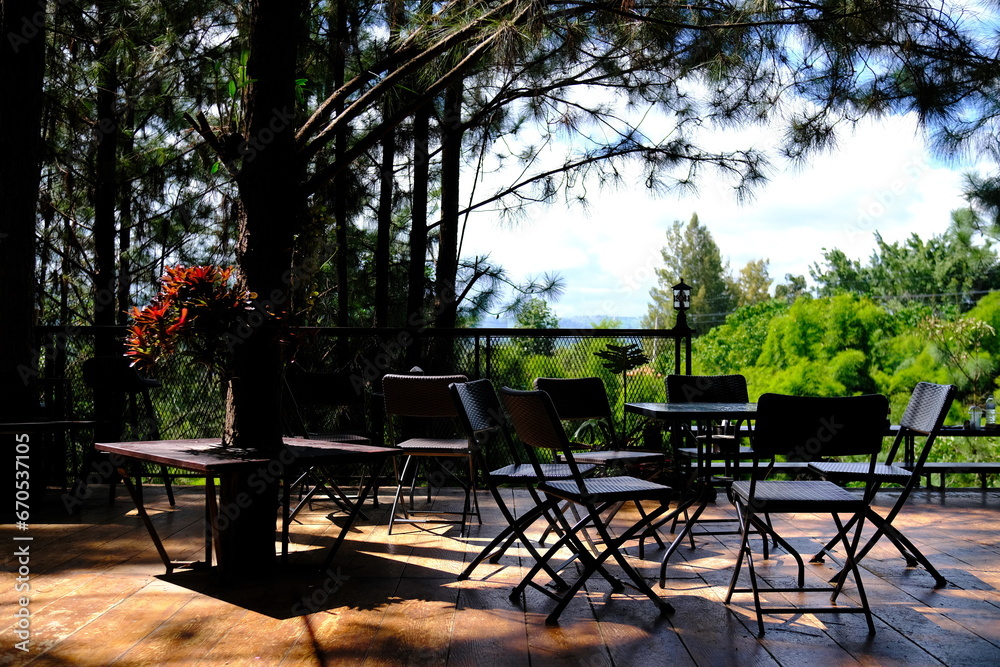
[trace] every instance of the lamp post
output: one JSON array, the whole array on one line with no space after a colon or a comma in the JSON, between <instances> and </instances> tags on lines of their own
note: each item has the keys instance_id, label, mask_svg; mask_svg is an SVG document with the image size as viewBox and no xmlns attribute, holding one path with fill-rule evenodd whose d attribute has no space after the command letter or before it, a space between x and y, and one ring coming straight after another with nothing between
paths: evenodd
<instances>
[{"instance_id":1,"label":"lamp post","mask_svg":"<svg viewBox=\"0 0 1000 667\"><path fill-rule=\"evenodd\" d=\"M690 307L691 290L691 286L687 285L681 278L679 283L672 287L673 295L673 306L677 313L676 322L674 328L678 330L689 328L687 323L686 312Z\"/></svg>"},{"instance_id":2,"label":"lamp post","mask_svg":"<svg viewBox=\"0 0 1000 667\"><path fill-rule=\"evenodd\" d=\"M693 332L687 323L686 312L690 307L691 286L687 285L681 278L679 283L672 287L673 297L673 306L677 313L675 324L673 330L675 337L675 372L679 372L681 363L681 336L685 341L685 374L691 375L691 336Z\"/></svg>"}]
</instances>

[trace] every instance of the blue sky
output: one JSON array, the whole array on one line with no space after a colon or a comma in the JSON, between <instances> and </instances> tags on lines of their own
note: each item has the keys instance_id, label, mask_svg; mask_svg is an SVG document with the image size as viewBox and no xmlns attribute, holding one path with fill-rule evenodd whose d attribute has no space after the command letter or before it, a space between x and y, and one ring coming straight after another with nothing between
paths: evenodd
<instances>
[{"instance_id":1,"label":"blue sky","mask_svg":"<svg viewBox=\"0 0 1000 667\"><path fill-rule=\"evenodd\" d=\"M489 213L473 214L465 234L463 255L488 253L516 279L557 271L565 281L565 294L551 306L558 317L645 315L651 287L656 284L653 269L662 265L660 250L665 244L666 231L674 220L687 221L695 211L715 240L734 274L751 259L769 259L769 275L778 283L789 273L808 276L809 265L820 261L823 249L839 248L852 257L867 260L875 246L874 233L878 230L887 242L900 241L917 232L923 239L946 231L951 211L966 204L961 194L963 174L973 169L992 170L992 165L946 164L932 158L912 117L898 117L862 123L855 131L841 133L836 151L812 157L804 166L793 167L771 159L774 168L769 183L756 191L755 197L741 205L729 185L709 176L701 180L696 194L649 197L639 178L637 186L602 191L593 185L588 210L564 204L534 207L517 227L503 226ZM727 148L755 147L770 152L775 140L767 128L741 132L726 138Z\"/></svg>"}]
</instances>

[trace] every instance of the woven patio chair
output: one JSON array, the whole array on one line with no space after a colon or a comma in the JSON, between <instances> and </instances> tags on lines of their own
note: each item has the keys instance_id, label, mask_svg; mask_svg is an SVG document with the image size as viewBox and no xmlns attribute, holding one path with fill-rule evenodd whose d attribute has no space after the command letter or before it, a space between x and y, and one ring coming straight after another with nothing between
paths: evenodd
<instances>
[{"instance_id":1,"label":"woven patio chair","mask_svg":"<svg viewBox=\"0 0 1000 667\"><path fill-rule=\"evenodd\" d=\"M667 511L673 492L670 487L629 476L597 477L585 478L580 470L559 416L548 394L542 391L522 391L504 388L499 393L515 432L522 443L551 455L561 455L569 467L571 480L543 480L537 490L545 495L548 503L568 502L584 510L582 518L572 525L566 512L555 513L564 532L559 539L544 553L510 594L511 600L520 601L528 585L558 602L547 618L547 623L555 624L569 602L596 571L611 583L613 592L620 592L625 585L603 568L606 560L613 558L638 590L655 602L662 613L673 613L673 607L661 599L628 561L622 551L623 544L648 529L649 525ZM576 553L580 567L579 577L563 592L557 592L535 582L534 578L565 545ZM656 503L654 507L616 536L612 536L601 515L606 510L622 503L634 501ZM588 528L596 531L600 539L595 551L591 553L580 534Z\"/></svg>"},{"instance_id":2,"label":"woven patio chair","mask_svg":"<svg viewBox=\"0 0 1000 667\"><path fill-rule=\"evenodd\" d=\"M613 471L627 465L655 464L666 460L663 451L630 450L622 445L604 382L600 377L561 378L537 377L532 384L536 390L545 391L549 396L561 421L571 429L575 426L577 431L585 423L593 424L601 434L604 443L599 446L582 442L574 438L572 442L576 462L596 465L607 471ZM661 549L665 546L655 531L650 533ZM621 506L613 510L605 520L609 521ZM635 503L639 513L643 512L641 504ZM543 541L548 533L542 535Z\"/></svg>"},{"instance_id":3,"label":"woven patio chair","mask_svg":"<svg viewBox=\"0 0 1000 667\"><path fill-rule=\"evenodd\" d=\"M539 519L545 519L551 525L555 521L550 513L555 509L556 501L544 501L534 488L542 479L557 480L572 478L570 467L564 463L539 463L532 448L522 452L515 446L510 434L508 424L495 389L489 380L483 379L469 382L452 384L449 388L456 402L459 418L469 438L477 442L477 455L481 460L481 467L486 470L485 459L491 450L502 449L505 456L515 462L490 471L486 475L487 486L507 524L493 540L485 546L457 578L464 581L486 559L495 564L514 542L519 542L536 562L543 561L535 545L524 532ZM528 493L534 505L518 517L509 506L501 486L524 488ZM556 585L563 588L568 586L547 562L543 567ZM585 475L593 471L594 465L579 465L579 471Z\"/></svg>"},{"instance_id":4,"label":"woven patio chair","mask_svg":"<svg viewBox=\"0 0 1000 667\"><path fill-rule=\"evenodd\" d=\"M373 440L368 427L367 403L365 393L358 388L350 373L305 371L293 366L284 375L284 414L286 435L302 438L367 445ZM291 519L321 491L343 511L352 512L354 499L341 488L332 473L322 467L309 467L292 483L291 488L303 491L296 506L291 512ZM373 506L378 508L377 487L372 490ZM359 480L358 488L364 488L364 477ZM359 516L363 519L368 519L362 511Z\"/></svg>"},{"instance_id":5,"label":"woven patio chair","mask_svg":"<svg viewBox=\"0 0 1000 667\"><path fill-rule=\"evenodd\" d=\"M453 437L461 432L456 406L448 387L454 383L467 382L465 375L399 375L389 374L381 378L389 441L406 455L402 471L397 471L397 484L388 530L390 535L396 523L448 523L460 525L460 535L465 535L469 517L474 516L481 522L476 487L476 459L474 455L477 444L467 437ZM435 486L440 487L448 477L459 483L464 490L465 497L462 511L413 510L413 486L418 477L418 468L428 469L432 464L435 474L426 476L428 501ZM406 486L410 488L410 508L399 500ZM458 459L466 473L464 481L459 475L460 468L453 463ZM459 519L433 518L429 515L447 516L458 515ZM440 435L442 426L451 437Z\"/></svg>"},{"instance_id":6,"label":"woven patio chair","mask_svg":"<svg viewBox=\"0 0 1000 667\"><path fill-rule=\"evenodd\" d=\"M758 399L754 443L753 473L748 481L735 480L730 487L730 497L740 517L741 543L724 603L729 604L734 593L752 593L760 637L765 633L763 614L864 613L870 634L876 632L857 560L857 548L861 538L866 513L878 484L875 473L888 413L888 400L882 395L865 395L846 397L796 397L765 393ZM846 579L842 578L832 587L805 587L802 557L761 517L766 511L769 515L796 513L811 514L830 513L846 555L844 567L852 573L860 602L858 606L835 605ZM833 456L864 455L869 458L864 489L849 491L829 481L817 480L793 481L769 481L757 472L763 458L772 461L779 455L793 456L803 461ZM749 533L754 530L770 535L795 558L797 569L797 586L765 585L756 572ZM762 605L762 597L775 593L830 592L830 606L810 606ZM737 588L743 561L747 562L751 587ZM841 519L842 514L854 517L854 536L848 534Z\"/></svg>"},{"instance_id":7,"label":"woven patio chair","mask_svg":"<svg viewBox=\"0 0 1000 667\"><path fill-rule=\"evenodd\" d=\"M898 431L884 463L876 465L876 482L899 484L902 488L892 508L883 516L872 507L867 508L865 516L878 529L856 555L856 561L861 561L883 535L887 537L905 559L908 567L922 565L934 577L936 589L945 586L948 582L934 567L925 555L893 525L893 521L902 509L912 491L919 482L924 464L951 406L957 390L955 386L920 382L915 386L900 422ZM847 462L810 462L809 469L822 478L841 484L864 479L866 464ZM897 462L900 449L907 441L911 448L917 438L924 438L916 460L903 467ZM840 539L839 535L833 538L812 558L812 562L823 562L825 554L829 554ZM832 581L836 581L846 573L842 570ZM848 530L854 525L850 521L843 529Z\"/></svg>"}]
</instances>

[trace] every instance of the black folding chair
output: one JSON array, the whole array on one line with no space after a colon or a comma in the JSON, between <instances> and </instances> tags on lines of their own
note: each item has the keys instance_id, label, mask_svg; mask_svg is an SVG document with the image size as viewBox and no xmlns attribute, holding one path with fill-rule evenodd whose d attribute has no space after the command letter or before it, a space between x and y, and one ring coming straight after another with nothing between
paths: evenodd
<instances>
[{"instance_id":1,"label":"black folding chair","mask_svg":"<svg viewBox=\"0 0 1000 667\"><path fill-rule=\"evenodd\" d=\"M383 376L382 387L390 442L405 454L406 458L402 472L397 472L398 483L389 522L389 535L396 523L456 523L460 525L460 533L464 536L469 516L475 516L481 521L476 490L476 460L474 454L477 443L467 437L444 437L429 429L440 428L442 421L449 422L449 431L460 432L457 409L448 387L454 383L467 382L467 377L460 375L390 375ZM427 478L427 493L430 500L432 487L443 485L445 479L450 477L458 482L466 492L462 512L413 509L412 489L421 464L437 463L435 470L437 474ZM465 463L467 479L462 480L453 466L441 462L461 459ZM400 498L406 485L411 488L410 509ZM414 515L461 515L457 520Z\"/></svg>"},{"instance_id":2,"label":"black folding chair","mask_svg":"<svg viewBox=\"0 0 1000 667\"><path fill-rule=\"evenodd\" d=\"M950 409L957 390L955 386L920 382L915 387L900 422L898 430L885 462L876 466L875 474L877 483L893 483L901 485L902 489L892 507L884 517L869 506L864 516L878 529L855 556L859 562L885 534L905 559L909 568L921 564L935 578L935 588L944 587L948 582L934 567L926 556L893 525L893 521L905 504L911 492L920 481L922 470L933 444ZM864 481L866 464L846 462L810 462L809 469L821 477L841 484L852 481ZM917 437L924 437L918 458L904 468L896 462L900 447L909 441L910 446ZM841 540L839 535L833 538L812 558L812 562L823 562L825 554L831 554L833 547ZM846 574L843 570L830 581L841 578ZM853 519L843 529L851 530Z\"/></svg>"},{"instance_id":3,"label":"black folding chair","mask_svg":"<svg viewBox=\"0 0 1000 667\"><path fill-rule=\"evenodd\" d=\"M364 445L371 444L372 440L368 426L366 395L362 388L355 384L356 377L349 373L304 371L292 365L285 374L284 410L285 430L288 435L304 438ZM354 512L354 497L349 496L341 487L331 473L322 466L311 466L303 470L299 478L291 483L291 487L305 490L291 513L291 519L321 491L344 512ZM378 507L377 485L372 494L374 508ZM365 486L363 475L358 483L359 490ZM360 518L367 519L366 515L359 508Z\"/></svg>"},{"instance_id":4,"label":"black folding chair","mask_svg":"<svg viewBox=\"0 0 1000 667\"><path fill-rule=\"evenodd\" d=\"M763 614L865 613L870 634L874 634L875 628L857 561L857 554L865 517L878 484L875 471L887 422L888 400L880 395L822 398L763 394L758 401L755 430L753 468L755 472L748 481L736 480L730 487L730 497L738 512L741 530L741 543L725 602L729 604L734 593L752 593L760 635L764 636ZM853 573L861 606L834 605L847 579L842 577L833 587L805 587L802 557L761 517L765 512L770 515L792 513L830 513L846 555L844 567ZM869 459L864 489L850 491L826 480L772 481L757 473L761 456L772 461L779 455L792 456L802 461L834 456L867 455ZM771 535L795 559L798 570L797 586L761 585L755 567L749 534L754 530ZM773 593L830 592L830 606L762 606L762 595ZM737 584L744 559L748 566L751 588L738 588ZM855 533L850 537L841 519L841 513L853 518Z\"/></svg>"},{"instance_id":5,"label":"black folding chair","mask_svg":"<svg viewBox=\"0 0 1000 667\"><path fill-rule=\"evenodd\" d=\"M571 442L576 462L596 465L606 471L615 471L626 465L636 465L661 463L666 459L662 451L647 451L623 447L603 380L599 377L561 378L538 377L533 381L534 389L547 392L562 423L572 428L587 424L592 425L599 431L602 443L584 443L574 437ZM655 529L650 534L661 549L665 546ZM610 520L621 506L611 511L606 521ZM641 504L636 503L637 511L643 512ZM644 554L640 542L640 558ZM548 534L547 530L542 537L543 541Z\"/></svg>"},{"instance_id":6,"label":"black folding chair","mask_svg":"<svg viewBox=\"0 0 1000 667\"><path fill-rule=\"evenodd\" d=\"M627 476L585 478L580 470L559 416L548 394L542 391L519 391L503 387L500 395L516 434L525 445L563 456L571 474L571 480L545 480L541 468L535 471L542 480L537 489L546 496L546 505L553 508L559 503L565 501L585 509L584 517L572 525L564 511L556 513L564 534L544 553L510 594L511 600L519 600L529 585L558 602L547 618L547 623L555 623L569 602L596 571L611 583L615 592L621 591L624 585L603 567L607 558L614 558L636 588L656 603L662 613L672 613L673 607L658 596L624 556L621 549L626 542L649 528L650 524L667 511L673 492L671 488L652 482ZM566 591L560 594L534 582L536 576L563 546L569 546L576 554L581 566L580 575ZM655 507L616 536L612 536L601 516L602 512L622 502L655 502ZM587 528L593 528L601 538L595 552L589 551L580 533Z\"/></svg>"},{"instance_id":7,"label":"black folding chair","mask_svg":"<svg viewBox=\"0 0 1000 667\"><path fill-rule=\"evenodd\" d=\"M503 449L505 456L515 462L486 473L486 483L507 523L503 530L469 563L457 579L464 580L486 559L495 564L514 542L519 542L536 563L543 561L535 546L524 532L541 517L551 524L555 520L551 516L552 507L540 498L534 487L542 480L537 471L541 472L546 480L572 479L569 465L564 463L540 463L530 447L524 452L525 456L514 446L496 391L489 380L483 379L469 382L452 384L449 388L456 402L459 418L469 437L477 443L477 456L481 458L481 467L486 471L485 459L492 450ZM527 490L534 505L519 517L514 514L504 497L503 487L517 486ZM563 588L568 587L554 569L546 563L543 567L556 585ZM579 465L580 473L587 474L593 469L594 465Z\"/></svg>"}]
</instances>

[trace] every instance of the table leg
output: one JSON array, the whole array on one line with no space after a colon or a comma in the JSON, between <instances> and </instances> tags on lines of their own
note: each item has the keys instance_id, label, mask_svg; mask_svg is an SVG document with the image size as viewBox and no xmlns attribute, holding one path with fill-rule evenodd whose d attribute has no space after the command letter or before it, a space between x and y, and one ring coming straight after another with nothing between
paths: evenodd
<instances>
[{"instance_id":1,"label":"table leg","mask_svg":"<svg viewBox=\"0 0 1000 667\"><path fill-rule=\"evenodd\" d=\"M142 496L138 492L127 471L123 468L116 469L136 507L137 511L145 526L166 569L166 574L171 574L174 567L188 565L189 563L171 561L145 508Z\"/></svg>"},{"instance_id":2,"label":"table leg","mask_svg":"<svg viewBox=\"0 0 1000 667\"><path fill-rule=\"evenodd\" d=\"M281 564L287 564L289 539L289 532L291 517L290 506L291 485L287 477L283 482L281 508L282 512L281 535Z\"/></svg>"},{"instance_id":3,"label":"table leg","mask_svg":"<svg viewBox=\"0 0 1000 667\"><path fill-rule=\"evenodd\" d=\"M210 568L212 561L212 544L214 540L216 562L221 575L223 566L222 549L218 521L218 504L215 489L214 477L210 472L206 477L206 505L208 534L206 540L206 563Z\"/></svg>"}]
</instances>

